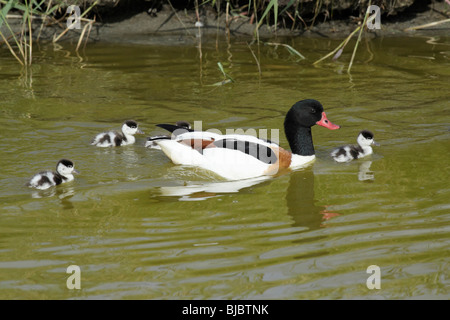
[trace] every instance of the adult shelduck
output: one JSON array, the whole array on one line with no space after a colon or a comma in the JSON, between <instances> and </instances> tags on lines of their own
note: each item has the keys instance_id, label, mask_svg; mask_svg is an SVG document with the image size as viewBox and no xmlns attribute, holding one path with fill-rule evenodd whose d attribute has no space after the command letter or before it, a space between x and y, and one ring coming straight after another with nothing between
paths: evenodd
<instances>
[{"instance_id":1,"label":"adult shelduck","mask_svg":"<svg viewBox=\"0 0 450 320\"><path fill-rule=\"evenodd\" d=\"M373 153L372 145L380 146L374 140L374 136L372 132L367 130L363 130L358 134L357 141L358 145L347 145L334 149L331 153L331 157L337 162L347 162L364 157Z\"/></svg>"},{"instance_id":2,"label":"adult shelduck","mask_svg":"<svg viewBox=\"0 0 450 320\"><path fill-rule=\"evenodd\" d=\"M228 180L236 180L252 178L265 175L273 175L283 169L297 168L309 163L315 159L315 152L311 132L311 127L317 124L332 130L338 129L341 127L330 122L327 118L322 106L318 101L311 99L296 102L286 114L284 125L285 133L290 146L291 152L284 149L275 143L249 135L235 134L223 135L206 131L195 131L174 125L164 124L157 125L174 133L172 139L155 140L155 143L159 145L164 153L176 164L199 167L211 171Z\"/></svg>"}]
</instances>

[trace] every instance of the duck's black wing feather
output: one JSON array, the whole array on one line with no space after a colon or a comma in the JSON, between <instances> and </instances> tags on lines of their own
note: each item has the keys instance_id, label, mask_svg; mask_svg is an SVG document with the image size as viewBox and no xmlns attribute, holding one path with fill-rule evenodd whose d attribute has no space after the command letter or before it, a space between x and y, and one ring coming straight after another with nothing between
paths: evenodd
<instances>
[{"instance_id":1,"label":"duck's black wing feather","mask_svg":"<svg viewBox=\"0 0 450 320\"><path fill-rule=\"evenodd\" d=\"M232 139L222 139L213 142L214 145L219 148L225 148L240 151L246 154L254 157L263 162L267 164L274 164L278 159L276 153L269 147L254 142Z\"/></svg>"},{"instance_id":2,"label":"duck's black wing feather","mask_svg":"<svg viewBox=\"0 0 450 320\"><path fill-rule=\"evenodd\" d=\"M187 128L183 126L174 125L170 124L159 124L155 125L166 130L174 134L175 130L177 134L180 134L188 132L192 132L195 130ZM177 131L178 130L180 131Z\"/></svg>"}]
</instances>

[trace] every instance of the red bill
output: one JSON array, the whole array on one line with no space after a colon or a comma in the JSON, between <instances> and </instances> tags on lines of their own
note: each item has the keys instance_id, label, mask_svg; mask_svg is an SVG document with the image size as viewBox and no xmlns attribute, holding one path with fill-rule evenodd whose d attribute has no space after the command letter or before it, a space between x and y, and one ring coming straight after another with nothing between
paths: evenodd
<instances>
[{"instance_id":1,"label":"red bill","mask_svg":"<svg viewBox=\"0 0 450 320\"><path fill-rule=\"evenodd\" d=\"M322 117L320 121L316 122L316 124L322 126L331 130L335 130L340 128L340 126L338 125L333 124L332 122L328 120L326 115L325 112L322 112Z\"/></svg>"}]
</instances>

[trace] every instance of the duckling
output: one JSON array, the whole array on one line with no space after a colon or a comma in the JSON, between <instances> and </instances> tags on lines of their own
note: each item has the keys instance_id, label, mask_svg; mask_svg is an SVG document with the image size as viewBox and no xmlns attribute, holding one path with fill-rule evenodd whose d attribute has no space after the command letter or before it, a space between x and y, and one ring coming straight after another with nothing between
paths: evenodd
<instances>
[{"instance_id":1,"label":"duckling","mask_svg":"<svg viewBox=\"0 0 450 320\"><path fill-rule=\"evenodd\" d=\"M31 179L27 184L28 187L44 190L56 185L70 181L74 180L74 177L72 173L80 173L74 169L74 164L72 161L65 159L61 159L57 164L56 168L56 172L48 171L44 171L34 175Z\"/></svg>"},{"instance_id":2,"label":"duckling","mask_svg":"<svg viewBox=\"0 0 450 320\"><path fill-rule=\"evenodd\" d=\"M189 122L185 121L177 121L175 125L182 128L187 129L191 129L191 124Z\"/></svg>"},{"instance_id":3,"label":"duckling","mask_svg":"<svg viewBox=\"0 0 450 320\"><path fill-rule=\"evenodd\" d=\"M358 146L352 145L348 145L337 148L331 152L331 157L337 162L347 162L364 157L373 153L371 145L379 146L379 144L374 141L373 137L374 137L373 133L367 130L364 130L359 133L357 140Z\"/></svg>"},{"instance_id":4,"label":"duckling","mask_svg":"<svg viewBox=\"0 0 450 320\"><path fill-rule=\"evenodd\" d=\"M165 139L171 139L171 136L167 135L160 135L156 136L148 137L146 143L145 142L145 147L161 150L160 146L156 144L156 142L154 141ZM165 125L173 128L172 132L176 130L181 129L180 132L183 133L189 131L194 131L191 129L191 125L189 122L185 121L178 121L173 125Z\"/></svg>"},{"instance_id":5,"label":"duckling","mask_svg":"<svg viewBox=\"0 0 450 320\"><path fill-rule=\"evenodd\" d=\"M122 127L121 132L114 131L104 132L97 135L90 144L100 147L122 146L136 143L134 135L137 134L141 134L145 133L138 128L138 124L132 120L128 120L123 123Z\"/></svg>"}]
</instances>

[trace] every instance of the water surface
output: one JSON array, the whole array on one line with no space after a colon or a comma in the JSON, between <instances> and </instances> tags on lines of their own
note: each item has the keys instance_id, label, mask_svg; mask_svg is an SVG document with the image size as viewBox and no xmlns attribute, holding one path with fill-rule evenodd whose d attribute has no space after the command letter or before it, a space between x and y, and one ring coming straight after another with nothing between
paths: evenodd
<instances>
[{"instance_id":1,"label":"water surface","mask_svg":"<svg viewBox=\"0 0 450 320\"><path fill-rule=\"evenodd\" d=\"M317 39L277 39L293 46L308 59L300 61L280 47L252 45L262 73L245 41L222 42L204 40L200 51L196 45L147 45L91 44L77 56L71 44L35 46L33 67L25 72L2 46L0 50L0 233L0 298L5 299L350 299L449 299L450 192L449 177L450 38L405 38L378 38L362 43L350 76L346 71L351 49L338 60L313 67L311 63L333 49L341 41ZM282 129L285 112L298 100L312 97L322 102L331 121L343 127L335 132L318 126L313 128L317 159L310 167L272 178L231 183L222 181L207 172L174 166L160 151L144 149L145 136L138 136L136 145L119 148L98 148L88 145L94 134L119 127L124 120L135 119L146 134L163 133L154 124L201 120L204 128L280 129L280 143L288 148ZM33 191L23 186L33 174L44 169L53 169L60 158L72 159L81 173L75 181L44 191ZM380 145L372 156L340 165L328 157L331 148L355 142L359 130L371 129ZM81 266L81 290L68 290L66 268L73 264ZM368 290L366 268L372 264L381 268L381 290ZM217 61L236 82L220 86L212 85L223 80Z\"/></svg>"}]
</instances>

